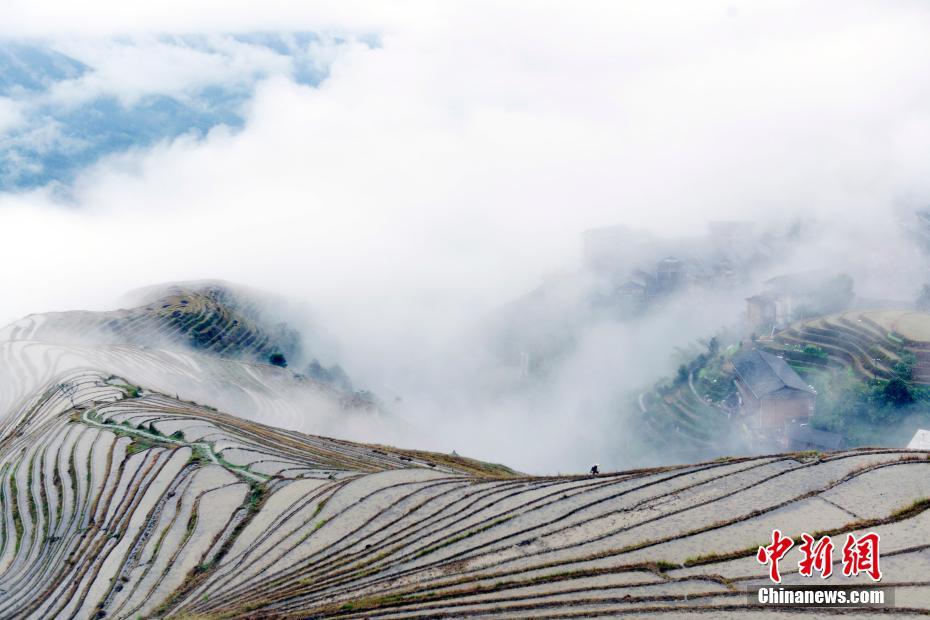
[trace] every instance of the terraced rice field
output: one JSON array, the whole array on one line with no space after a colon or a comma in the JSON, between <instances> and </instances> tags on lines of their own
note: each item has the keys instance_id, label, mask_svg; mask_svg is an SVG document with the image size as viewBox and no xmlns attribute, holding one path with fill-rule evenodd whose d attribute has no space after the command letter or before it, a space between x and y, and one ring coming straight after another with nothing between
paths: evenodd
<instances>
[{"instance_id":1,"label":"terraced rice field","mask_svg":"<svg viewBox=\"0 0 930 620\"><path fill-rule=\"evenodd\" d=\"M767 344L766 348L784 357L799 369L850 368L860 377L866 379L890 379L893 375L893 369L905 352L915 355L916 361L912 377L916 383L930 384L930 314L910 311L851 311L798 323L777 334L773 343ZM807 345L815 345L825 352L826 356L809 355L800 350Z\"/></svg>"},{"instance_id":2,"label":"terraced rice field","mask_svg":"<svg viewBox=\"0 0 930 620\"><path fill-rule=\"evenodd\" d=\"M91 345L65 344L29 339L0 340L0 412L8 411L63 374L75 370L89 368L115 375L128 376L152 389L173 395L185 400L208 401L212 405L239 416L292 429L312 430L317 433L328 434L344 428L348 420L359 418L375 437L385 422L381 413L367 405L359 406L350 396L329 386L267 364L249 363L189 351L159 349L123 344Z\"/></svg>"},{"instance_id":3,"label":"terraced rice field","mask_svg":"<svg viewBox=\"0 0 930 620\"><path fill-rule=\"evenodd\" d=\"M721 409L703 401L685 384L666 395L655 393L644 394L642 403L646 408L642 416L642 423L643 440L655 446L662 446L664 462L674 461L685 462L719 454L725 440L731 432L729 422L726 415Z\"/></svg>"},{"instance_id":4,"label":"terraced rice field","mask_svg":"<svg viewBox=\"0 0 930 620\"><path fill-rule=\"evenodd\" d=\"M923 505L902 515L896 511L930 495L930 461L927 453L901 450L863 450L824 455L778 455L590 476L530 477L472 460L305 435L251 422L134 385L134 380L80 369L55 378L9 411L0 424L0 617L32 618L155 617L242 618L586 617L625 614L677 617L690 612L722 617L764 612L745 608L745 586L762 583L767 570L752 558L776 526L787 533L876 529L881 533L887 585L898 585L899 611L930 610L930 586L925 569L930 561L930 514Z\"/></svg>"},{"instance_id":5,"label":"terraced rice field","mask_svg":"<svg viewBox=\"0 0 930 620\"><path fill-rule=\"evenodd\" d=\"M31 315L0 330L0 340L32 340L74 344L109 343L164 347L176 345L217 356L265 362L274 352L295 353L298 341L297 334L280 325L269 325L263 320L256 304L219 283L192 283L186 286L157 287L149 294L145 304L134 308L102 312L72 311Z\"/></svg>"}]
</instances>

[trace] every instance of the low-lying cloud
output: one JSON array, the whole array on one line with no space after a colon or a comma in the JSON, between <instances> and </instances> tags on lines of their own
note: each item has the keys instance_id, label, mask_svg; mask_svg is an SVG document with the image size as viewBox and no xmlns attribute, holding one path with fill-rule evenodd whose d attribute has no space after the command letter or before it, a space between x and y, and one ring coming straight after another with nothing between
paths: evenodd
<instances>
[{"instance_id":1,"label":"low-lying cloud","mask_svg":"<svg viewBox=\"0 0 930 620\"><path fill-rule=\"evenodd\" d=\"M655 328L593 326L551 386L517 402L462 399L472 386L455 382L462 361L461 334L495 309L536 286L544 275L578 268L580 231L619 222L667 236L694 234L710 219L740 219L778 226L795 218L818 219L823 233L790 258L790 267L823 266L855 272L859 293L911 299L921 284L923 261L901 235L900 214L930 197L930 93L927 89L930 11L918 3L643 3L586 3L569 9L506 3L403 4L394 15L366 4L361 8L296 9L283 3L263 3L262 15L234 2L219 13L187 15L169 3L159 16L83 18L64 4L47 13L14 1L4 32L50 38L99 69L81 80L131 101L151 82L175 93L207 78L231 85L244 74L266 71L242 106L242 128L217 125L205 135L184 135L108 157L82 172L68 189L68 199L46 188L0 196L0 261L3 265L2 321L30 312L79 307L105 309L124 291L155 282L217 277L282 293L310 305L335 344L326 353L374 392L401 394L411 417L451 430L482 425L469 446L432 445L549 471L587 461L587 439L556 446L568 432L586 438L613 422L606 403L631 374L641 381L669 366L669 350L734 313L687 322L687 333L668 335L673 315ZM155 38L143 63L115 57L113 37L126 32L138 37L193 30L211 33L276 29L310 31L346 39L317 52L328 73L319 84L302 84L261 53L230 67L161 55ZM0 131L16 123L15 106L0 103ZM545 440L515 448L528 425ZM376 47L351 37L378 36ZM136 79L119 78L138 67Z\"/></svg>"}]
</instances>

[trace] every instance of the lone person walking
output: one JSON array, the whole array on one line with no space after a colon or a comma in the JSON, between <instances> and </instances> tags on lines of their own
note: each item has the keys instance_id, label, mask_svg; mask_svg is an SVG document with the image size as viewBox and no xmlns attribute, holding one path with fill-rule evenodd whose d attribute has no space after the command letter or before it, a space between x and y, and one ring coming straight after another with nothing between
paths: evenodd
<instances>
[{"instance_id":1,"label":"lone person walking","mask_svg":"<svg viewBox=\"0 0 930 620\"><path fill-rule=\"evenodd\" d=\"M598 475L599 473L598 464L594 464L591 468L590 470L590 474L594 476Z\"/></svg>"}]
</instances>

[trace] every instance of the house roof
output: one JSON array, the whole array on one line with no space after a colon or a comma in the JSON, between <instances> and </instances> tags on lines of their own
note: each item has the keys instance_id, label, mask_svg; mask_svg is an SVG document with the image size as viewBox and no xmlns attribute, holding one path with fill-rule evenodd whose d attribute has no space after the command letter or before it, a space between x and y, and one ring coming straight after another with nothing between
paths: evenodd
<instances>
[{"instance_id":1,"label":"house roof","mask_svg":"<svg viewBox=\"0 0 930 620\"><path fill-rule=\"evenodd\" d=\"M757 398L795 398L801 395L807 396L816 394L815 390L810 386L782 359L766 352L754 349L734 356L732 363L739 377Z\"/></svg>"},{"instance_id":2,"label":"house roof","mask_svg":"<svg viewBox=\"0 0 930 620\"><path fill-rule=\"evenodd\" d=\"M770 303L775 301L777 297L774 293L770 292L762 292L764 293L757 294L750 297L746 298L746 301L751 302L763 302Z\"/></svg>"},{"instance_id":3,"label":"house roof","mask_svg":"<svg viewBox=\"0 0 930 620\"><path fill-rule=\"evenodd\" d=\"M618 290L635 291L643 290L647 288L646 284L633 280L629 280L617 287Z\"/></svg>"},{"instance_id":4,"label":"house roof","mask_svg":"<svg viewBox=\"0 0 930 620\"><path fill-rule=\"evenodd\" d=\"M764 284L779 291L809 291L817 289L826 281L830 279L830 275L827 271L820 269L784 274L770 278L764 282Z\"/></svg>"},{"instance_id":5,"label":"house roof","mask_svg":"<svg viewBox=\"0 0 930 620\"><path fill-rule=\"evenodd\" d=\"M922 429L918 429L915 433L913 437L907 445L907 449L930 450L930 431Z\"/></svg>"},{"instance_id":6,"label":"house roof","mask_svg":"<svg viewBox=\"0 0 930 620\"><path fill-rule=\"evenodd\" d=\"M838 450L844 447L845 440L843 436L839 434L815 429L808 425L790 425L787 430L787 435L789 442L826 450Z\"/></svg>"}]
</instances>

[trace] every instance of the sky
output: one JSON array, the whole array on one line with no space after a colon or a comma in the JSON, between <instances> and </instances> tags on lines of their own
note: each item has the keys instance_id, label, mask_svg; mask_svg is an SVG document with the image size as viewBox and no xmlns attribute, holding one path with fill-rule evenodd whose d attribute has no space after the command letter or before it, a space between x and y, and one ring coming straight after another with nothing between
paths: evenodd
<instances>
[{"instance_id":1,"label":"sky","mask_svg":"<svg viewBox=\"0 0 930 620\"><path fill-rule=\"evenodd\" d=\"M4 99L0 127L4 133L0 187L11 191L53 186L64 197L78 175L110 154L142 149L186 135L202 138L213 127L241 128L244 120L242 108L252 94L257 81L275 74L286 75L297 84L318 85L325 76L326 64L322 47L339 43L301 32L281 34L254 33L230 35L151 35L129 39L59 41L53 44L36 41L7 41L0 49L0 94Z\"/></svg>"},{"instance_id":2,"label":"sky","mask_svg":"<svg viewBox=\"0 0 930 620\"><path fill-rule=\"evenodd\" d=\"M283 294L308 305L338 345L331 355L373 385L387 382L385 369L404 358L428 359L481 317L538 285L544 277L578 268L582 230L619 223L665 235L689 234L717 218L779 223L800 215L828 223L823 243L810 249L811 258L848 261L863 272L862 286L875 296L911 296L920 287L920 269L899 239L899 213L927 204L930 189L930 7L920 2L485 2L237 2L81 3L5 0L0 30L0 324L40 310L112 308L125 291L158 282L217 277Z\"/></svg>"}]
</instances>

